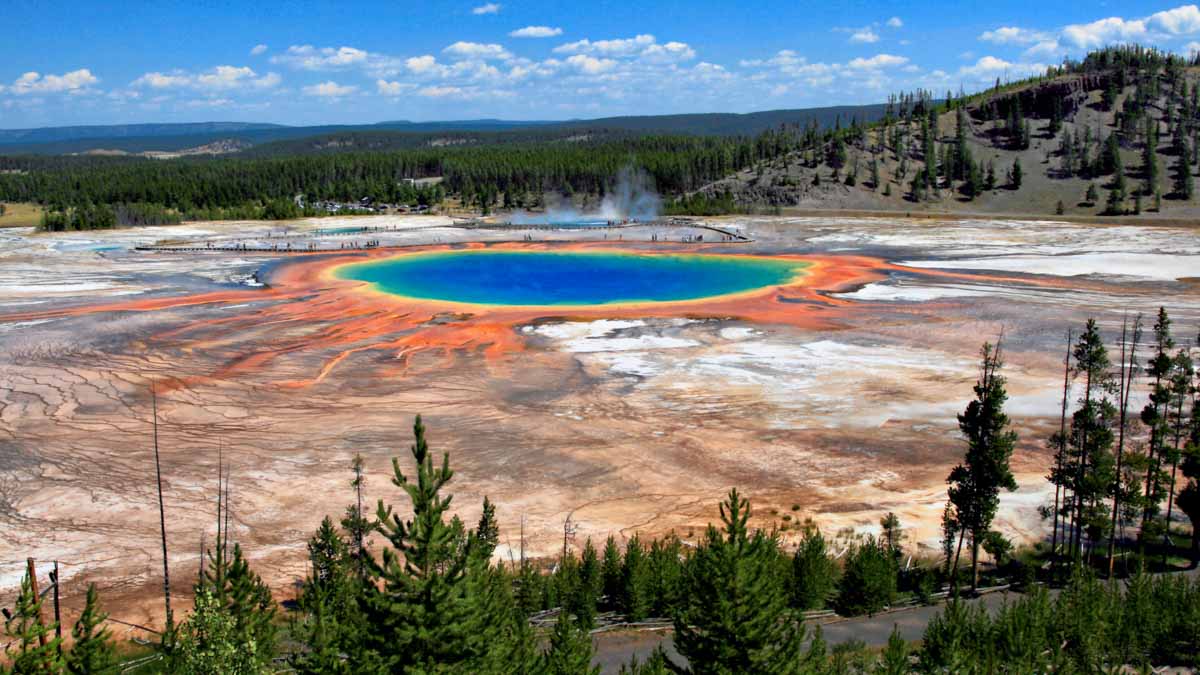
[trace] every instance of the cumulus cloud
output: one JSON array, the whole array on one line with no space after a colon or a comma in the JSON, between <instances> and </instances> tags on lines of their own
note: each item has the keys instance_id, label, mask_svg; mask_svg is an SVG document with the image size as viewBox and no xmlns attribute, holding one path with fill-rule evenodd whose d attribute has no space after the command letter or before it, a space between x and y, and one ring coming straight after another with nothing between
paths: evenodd
<instances>
[{"instance_id":1,"label":"cumulus cloud","mask_svg":"<svg viewBox=\"0 0 1200 675\"><path fill-rule=\"evenodd\" d=\"M640 34L632 38L593 41L585 39L561 45L553 49L554 53L567 54L587 54L609 56L634 56L652 45L656 44L656 37L650 34Z\"/></svg>"},{"instance_id":2,"label":"cumulus cloud","mask_svg":"<svg viewBox=\"0 0 1200 675\"><path fill-rule=\"evenodd\" d=\"M475 15L479 15L498 14L502 8L502 5L497 3L486 3L486 4L474 7L471 12Z\"/></svg>"},{"instance_id":3,"label":"cumulus cloud","mask_svg":"<svg viewBox=\"0 0 1200 675\"><path fill-rule=\"evenodd\" d=\"M333 81L327 81L305 87L301 90L307 95L325 98L338 98L350 95L357 91L357 87L352 85L341 85Z\"/></svg>"},{"instance_id":4,"label":"cumulus cloud","mask_svg":"<svg viewBox=\"0 0 1200 675\"><path fill-rule=\"evenodd\" d=\"M1142 40L1147 38L1146 22L1139 20L1128 21L1119 17L1110 17L1085 24L1075 24L1064 27L1062 34L1064 38L1078 48L1087 49L1098 47L1115 42Z\"/></svg>"},{"instance_id":5,"label":"cumulus cloud","mask_svg":"<svg viewBox=\"0 0 1200 675\"><path fill-rule=\"evenodd\" d=\"M651 44L642 51L639 58L648 62L657 63L676 63L690 60L696 57L696 51L686 43L672 41L664 44Z\"/></svg>"},{"instance_id":6,"label":"cumulus cloud","mask_svg":"<svg viewBox=\"0 0 1200 675\"><path fill-rule=\"evenodd\" d=\"M599 40L584 39L560 45L553 49L553 53L577 56L591 56L601 59L629 59L648 65L678 64L696 58L696 51L689 44L677 41L661 43L652 34L640 34L630 38ZM582 63L577 60L573 63Z\"/></svg>"},{"instance_id":7,"label":"cumulus cloud","mask_svg":"<svg viewBox=\"0 0 1200 675\"><path fill-rule=\"evenodd\" d=\"M974 64L961 67L958 72L960 77L976 81L989 81L999 77L1006 77L1010 79L1022 78L1046 71L1046 64L1035 63L1012 62L989 55L980 58Z\"/></svg>"},{"instance_id":8,"label":"cumulus cloud","mask_svg":"<svg viewBox=\"0 0 1200 675\"><path fill-rule=\"evenodd\" d=\"M415 85L396 81L389 81L382 79L377 79L376 84L377 92L382 95L394 97L411 90L415 89Z\"/></svg>"},{"instance_id":9,"label":"cumulus cloud","mask_svg":"<svg viewBox=\"0 0 1200 675\"><path fill-rule=\"evenodd\" d=\"M272 72L260 76L251 68L243 66L220 65L210 70L198 73L194 73L178 70L167 73L159 72L148 72L133 81L131 86L163 90L168 89L192 89L214 91L245 90L262 90L276 88L281 82L281 76Z\"/></svg>"},{"instance_id":10,"label":"cumulus cloud","mask_svg":"<svg viewBox=\"0 0 1200 675\"><path fill-rule=\"evenodd\" d=\"M897 16L893 16L886 21L886 26L893 28L898 28L903 27L904 24L901 18Z\"/></svg>"},{"instance_id":11,"label":"cumulus cloud","mask_svg":"<svg viewBox=\"0 0 1200 675\"><path fill-rule=\"evenodd\" d=\"M565 62L581 72L592 75L603 73L613 70L618 64L615 60L603 58L598 58L584 54L576 54L567 58Z\"/></svg>"},{"instance_id":12,"label":"cumulus cloud","mask_svg":"<svg viewBox=\"0 0 1200 675\"><path fill-rule=\"evenodd\" d=\"M852 31L849 41L853 43L857 43L868 44L878 42L879 36L870 26Z\"/></svg>"},{"instance_id":13,"label":"cumulus cloud","mask_svg":"<svg viewBox=\"0 0 1200 675\"><path fill-rule=\"evenodd\" d=\"M405 67L411 72L415 74L426 74L435 72L439 66L434 56L430 55L423 55L416 57L412 57L405 60Z\"/></svg>"},{"instance_id":14,"label":"cumulus cloud","mask_svg":"<svg viewBox=\"0 0 1200 675\"><path fill-rule=\"evenodd\" d=\"M271 63L282 64L306 70L315 71L334 70L354 66L366 64L370 56L367 51L347 46L318 48L311 45L293 45L288 47L285 53L271 57Z\"/></svg>"},{"instance_id":15,"label":"cumulus cloud","mask_svg":"<svg viewBox=\"0 0 1200 675\"><path fill-rule=\"evenodd\" d=\"M264 44L258 44L250 50L250 56L256 56L260 55L264 53L268 50L268 46Z\"/></svg>"},{"instance_id":16,"label":"cumulus cloud","mask_svg":"<svg viewBox=\"0 0 1200 675\"><path fill-rule=\"evenodd\" d=\"M562 34L562 29L558 27L553 27L536 25L534 26L529 26L509 32L509 36L516 38L546 38L558 36Z\"/></svg>"},{"instance_id":17,"label":"cumulus cloud","mask_svg":"<svg viewBox=\"0 0 1200 675\"><path fill-rule=\"evenodd\" d=\"M433 98L441 98L459 96L464 92L463 88L451 86L432 86L423 88L418 93L422 96Z\"/></svg>"},{"instance_id":18,"label":"cumulus cloud","mask_svg":"<svg viewBox=\"0 0 1200 675\"><path fill-rule=\"evenodd\" d=\"M980 35L981 40L997 44L1031 46L1026 55L1051 55L1061 53L1064 44L1080 50L1094 49L1107 45L1126 42L1160 43L1191 36L1200 35L1200 8L1193 4L1157 12L1145 17L1131 18L1112 16L1085 23L1068 24L1055 33L1009 26L987 31Z\"/></svg>"},{"instance_id":19,"label":"cumulus cloud","mask_svg":"<svg viewBox=\"0 0 1200 675\"><path fill-rule=\"evenodd\" d=\"M43 75L34 71L26 72L14 81L8 88L12 93L19 95L55 93L78 93L86 91L93 85L101 81L86 68L69 72L61 75L47 74Z\"/></svg>"},{"instance_id":20,"label":"cumulus cloud","mask_svg":"<svg viewBox=\"0 0 1200 675\"><path fill-rule=\"evenodd\" d=\"M996 44L1027 45L1047 40L1051 37L1045 32L1011 26L1004 26L990 31L986 31L979 36L980 40Z\"/></svg>"},{"instance_id":21,"label":"cumulus cloud","mask_svg":"<svg viewBox=\"0 0 1200 675\"><path fill-rule=\"evenodd\" d=\"M511 58L511 54L502 45L491 43L487 44L463 41L454 43L443 49L443 53L455 58L463 59L500 60Z\"/></svg>"},{"instance_id":22,"label":"cumulus cloud","mask_svg":"<svg viewBox=\"0 0 1200 675\"><path fill-rule=\"evenodd\" d=\"M1185 5L1173 9L1161 11L1147 17L1146 22L1152 30L1157 30L1172 36L1191 35L1200 32L1200 9L1195 5Z\"/></svg>"},{"instance_id":23,"label":"cumulus cloud","mask_svg":"<svg viewBox=\"0 0 1200 675\"><path fill-rule=\"evenodd\" d=\"M908 58L889 54L881 53L869 58L856 58L850 61L846 64L849 68L861 70L886 68L902 66L909 62Z\"/></svg>"}]
</instances>

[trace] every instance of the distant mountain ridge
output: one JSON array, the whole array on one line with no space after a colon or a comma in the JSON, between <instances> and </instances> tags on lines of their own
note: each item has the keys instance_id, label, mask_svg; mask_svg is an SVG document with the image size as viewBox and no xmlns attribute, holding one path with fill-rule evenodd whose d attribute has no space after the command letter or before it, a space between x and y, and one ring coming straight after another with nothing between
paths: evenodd
<instances>
[{"instance_id":1,"label":"distant mountain ridge","mask_svg":"<svg viewBox=\"0 0 1200 675\"><path fill-rule=\"evenodd\" d=\"M216 122L195 123L149 123L118 125L93 125L33 128L27 129L0 129L0 145L17 144L33 144L76 140L80 139L185 136L211 133L226 134L265 129L286 128L285 125L264 123Z\"/></svg>"},{"instance_id":2,"label":"distant mountain ridge","mask_svg":"<svg viewBox=\"0 0 1200 675\"><path fill-rule=\"evenodd\" d=\"M0 130L0 154L74 154L104 150L131 153L154 152L172 152L220 141L231 140L253 146L274 142L320 137L324 135L391 132L407 134L460 132L469 133L534 130L551 132L581 130L606 130L635 133L662 133L723 136L752 135L785 124L808 124L814 122L824 128L856 119L860 122L873 121L882 117L885 105L872 105L776 110L747 113L704 113L614 117L560 121L538 120L531 121L488 119L418 122L398 120L358 125L291 126L266 123L220 122L73 126L29 129Z\"/></svg>"}]
</instances>

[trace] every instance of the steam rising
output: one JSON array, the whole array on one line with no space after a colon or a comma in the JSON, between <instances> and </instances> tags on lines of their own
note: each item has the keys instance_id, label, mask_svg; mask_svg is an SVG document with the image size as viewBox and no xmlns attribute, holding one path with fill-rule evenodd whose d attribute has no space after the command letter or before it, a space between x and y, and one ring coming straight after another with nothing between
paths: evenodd
<instances>
[{"instance_id":1,"label":"steam rising","mask_svg":"<svg viewBox=\"0 0 1200 675\"><path fill-rule=\"evenodd\" d=\"M662 202L654 187L653 180L643 169L626 166L617 173L615 186L604 197L598 210L580 210L567 200L559 204L549 205L544 215L521 211L512 213L511 222L515 224L560 224L601 222L634 220L643 222L658 219Z\"/></svg>"}]
</instances>

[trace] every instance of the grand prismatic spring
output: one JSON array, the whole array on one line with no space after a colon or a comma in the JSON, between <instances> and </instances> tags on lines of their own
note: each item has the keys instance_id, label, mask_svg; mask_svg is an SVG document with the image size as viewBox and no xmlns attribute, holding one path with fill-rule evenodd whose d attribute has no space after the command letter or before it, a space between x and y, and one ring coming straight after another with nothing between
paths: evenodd
<instances>
[{"instance_id":1,"label":"grand prismatic spring","mask_svg":"<svg viewBox=\"0 0 1200 675\"><path fill-rule=\"evenodd\" d=\"M407 298L473 304L517 307L540 306L581 306L696 301L793 283L808 264L801 261L755 256L676 254L636 254L618 251L565 252L508 250L478 251L448 251L388 257L374 262L348 265L336 271L337 277L368 282L374 290Z\"/></svg>"},{"instance_id":2,"label":"grand prismatic spring","mask_svg":"<svg viewBox=\"0 0 1200 675\"><path fill-rule=\"evenodd\" d=\"M503 528L499 556L517 555L523 528L527 553L549 556L562 549L564 520L571 518L577 540L667 533L695 542L728 487L737 486L753 499L759 526L795 526L808 517L827 532L872 530L883 512L897 512L915 546L936 550L947 471L963 454L955 417L972 395L979 346L1004 332L1011 414L1021 438L1013 462L1021 489L1005 496L998 527L1028 541L1045 530L1036 510L1047 501L1045 438L1057 428L1064 332L1094 315L1110 340L1130 314L1167 306L1182 334L1193 334L1200 320L1200 242L1193 229L1042 222L823 218L727 218L671 228L647 224L613 230L458 227L445 217L385 217L276 224L214 223L90 234L39 234L27 229L0 230L0 535L7 544L3 558L60 558L67 578L84 570L116 607L139 607L153 620L158 542L149 387L156 385L172 565L183 590L196 570L201 533L211 526L218 451L230 463L234 532L263 576L281 590L305 575L304 540L325 514L340 515L351 498L348 466L357 452L366 462L366 499L403 503L389 481L391 457L404 454L414 413L424 414L434 449L451 453L455 509L471 523L485 494L496 504ZM20 582L18 566L0 569L0 586Z\"/></svg>"}]
</instances>

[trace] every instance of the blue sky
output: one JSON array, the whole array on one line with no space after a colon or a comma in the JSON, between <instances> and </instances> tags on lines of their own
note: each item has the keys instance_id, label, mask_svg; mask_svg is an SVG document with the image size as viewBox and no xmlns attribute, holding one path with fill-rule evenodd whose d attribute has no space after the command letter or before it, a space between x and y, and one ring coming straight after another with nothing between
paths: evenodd
<instances>
[{"instance_id":1,"label":"blue sky","mask_svg":"<svg viewBox=\"0 0 1200 675\"><path fill-rule=\"evenodd\" d=\"M361 2L257 2L207 1L107 2L4 0L5 39L0 42L0 128L112 123L229 120L305 124L477 118L560 119L614 115L757 110L880 102L890 93L922 87L936 91L979 88L999 78L1018 78L1103 44L1135 41L1183 53L1200 47L1200 8L1175 2L950 2L917 0L908 3L696 0L557 2L491 1Z\"/></svg>"}]
</instances>

